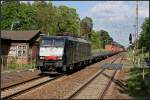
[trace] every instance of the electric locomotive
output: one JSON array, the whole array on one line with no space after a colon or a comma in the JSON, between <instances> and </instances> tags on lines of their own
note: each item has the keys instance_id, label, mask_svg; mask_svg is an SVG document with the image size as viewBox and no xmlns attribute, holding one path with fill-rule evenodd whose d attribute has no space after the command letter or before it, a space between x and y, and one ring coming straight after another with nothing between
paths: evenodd
<instances>
[{"instance_id":1,"label":"electric locomotive","mask_svg":"<svg viewBox=\"0 0 150 100\"><path fill-rule=\"evenodd\" d=\"M38 53L36 63L37 68L41 70L41 72L66 72L66 71L74 69L75 67L79 67L81 65L87 63L85 62L89 62L91 55L91 43L87 40L80 38L69 36L52 36L50 37L44 36L40 38L42 39L41 40L38 49Z\"/></svg>"}]
</instances>

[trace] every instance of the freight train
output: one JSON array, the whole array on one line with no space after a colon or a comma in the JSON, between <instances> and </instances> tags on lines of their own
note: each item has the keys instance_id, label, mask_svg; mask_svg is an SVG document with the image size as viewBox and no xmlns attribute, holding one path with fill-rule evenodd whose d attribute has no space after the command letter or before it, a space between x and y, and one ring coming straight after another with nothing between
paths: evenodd
<instances>
[{"instance_id":1,"label":"freight train","mask_svg":"<svg viewBox=\"0 0 150 100\"><path fill-rule=\"evenodd\" d=\"M37 58L36 63L37 68L43 72L67 72L71 70L78 69L76 68L81 67L84 65L97 61L101 59L103 59L109 56L111 56L117 53L118 52L113 53L111 52L95 53L91 53L91 42L85 39L69 36L54 36L50 37L45 36L41 37L41 40L39 45Z\"/></svg>"},{"instance_id":2,"label":"freight train","mask_svg":"<svg viewBox=\"0 0 150 100\"><path fill-rule=\"evenodd\" d=\"M109 51L115 53L120 52L125 50L125 48L121 45L115 42L110 43L112 44L105 45L105 51Z\"/></svg>"}]
</instances>

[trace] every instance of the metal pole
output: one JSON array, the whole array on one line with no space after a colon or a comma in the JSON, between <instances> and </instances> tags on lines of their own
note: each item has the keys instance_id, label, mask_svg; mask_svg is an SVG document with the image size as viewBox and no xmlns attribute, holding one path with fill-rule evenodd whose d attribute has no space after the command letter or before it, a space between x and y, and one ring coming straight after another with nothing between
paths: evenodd
<instances>
[{"instance_id":1,"label":"metal pole","mask_svg":"<svg viewBox=\"0 0 150 100\"><path fill-rule=\"evenodd\" d=\"M150 40L149 40L149 59L148 59L150 64ZM150 35L149 35L149 38L150 38ZM150 30L150 29L149 29ZM150 31L149 32L150 32Z\"/></svg>"},{"instance_id":2,"label":"metal pole","mask_svg":"<svg viewBox=\"0 0 150 100\"><path fill-rule=\"evenodd\" d=\"M136 20L135 31L135 37L134 50L134 54L135 54L137 53L138 49L138 1L136 1L136 18L135 22ZM135 58L137 57L134 57L134 61L136 61ZM134 56L135 56L135 55L134 55Z\"/></svg>"},{"instance_id":3,"label":"metal pole","mask_svg":"<svg viewBox=\"0 0 150 100\"><path fill-rule=\"evenodd\" d=\"M136 1L136 24L137 28L136 26L137 34L136 32L137 38L136 36L137 40L137 51L138 49L138 1Z\"/></svg>"},{"instance_id":4,"label":"metal pole","mask_svg":"<svg viewBox=\"0 0 150 100\"><path fill-rule=\"evenodd\" d=\"M14 23L12 21L11 28L11 32L13 29L13 25Z\"/></svg>"},{"instance_id":5,"label":"metal pole","mask_svg":"<svg viewBox=\"0 0 150 100\"><path fill-rule=\"evenodd\" d=\"M0 68L2 65L2 52L1 39L1 31L0 33Z\"/></svg>"},{"instance_id":6,"label":"metal pole","mask_svg":"<svg viewBox=\"0 0 150 100\"><path fill-rule=\"evenodd\" d=\"M136 1L136 24L137 28L136 26L137 34L136 32L137 37L137 41L136 46L137 44L136 49L137 47L137 52L138 54L138 39L139 41L138 36L138 1ZM138 59L137 58L138 61L138 65L141 58L139 56Z\"/></svg>"}]
</instances>

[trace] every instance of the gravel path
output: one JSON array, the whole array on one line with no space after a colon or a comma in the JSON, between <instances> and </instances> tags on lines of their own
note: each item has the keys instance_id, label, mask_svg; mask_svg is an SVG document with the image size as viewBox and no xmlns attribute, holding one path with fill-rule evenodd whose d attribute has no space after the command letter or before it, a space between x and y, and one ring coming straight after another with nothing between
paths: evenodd
<instances>
[{"instance_id":1,"label":"gravel path","mask_svg":"<svg viewBox=\"0 0 150 100\"><path fill-rule=\"evenodd\" d=\"M74 92L72 91L75 91L77 87L78 87L86 81L99 70L101 69L100 66L102 64L107 62L107 63L111 61L114 57L111 57L107 59L95 64L89 66L84 69L81 70L77 72L72 74L51 82L42 86L43 87L39 87L24 94L18 96L13 99L61 99L59 98L64 99L70 94Z\"/></svg>"}]
</instances>

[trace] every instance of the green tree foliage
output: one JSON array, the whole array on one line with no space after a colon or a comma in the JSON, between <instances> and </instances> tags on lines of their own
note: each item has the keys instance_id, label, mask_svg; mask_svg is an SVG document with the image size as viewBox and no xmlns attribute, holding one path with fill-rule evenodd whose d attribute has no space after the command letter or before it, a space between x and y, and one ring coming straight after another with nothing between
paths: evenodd
<instances>
[{"instance_id":1,"label":"green tree foliage","mask_svg":"<svg viewBox=\"0 0 150 100\"><path fill-rule=\"evenodd\" d=\"M56 19L55 20L56 16L56 10L54 6L53 6L51 2L47 3L44 1L35 1L33 4L34 8L35 6L36 15L35 13L34 18L35 24L36 24L38 29L39 29L45 33L50 33L48 32L50 31L49 30L54 28L56 24L55 25ZM49 32L56 32L55 31L57 30L52 30L52 31Z\"/></svg>"},{"instance_id":2,"label":"green tree foliage","mask_svg":"<svg viewBox=\"0 0 150 100\"><path fill-rule=\"evenodd\" d=\"M90 40L92 43L92 49L100 49L100 40L98 34L93 30L92 29Z\"/></svg>"},{"instance_id":3,"label":"green tree foliage","mask_svg":"<svg viewBox=\"0 0 150 100\"><path fill-rule=\"evenodd\" d=\"M93 24L92 18L88 17L86 17L82 19L80 23L81 30L80 28L81 32L81 36L86 36L86 37L92 34L89 34L92 32Z\"/></svg>"},{"instance_id":4,"label":"green tree foliage","mask_svg":"<svg viewBox=\"0 0 150 100\"><path fill-rule=\"evenodd\" d=\"M108 32L104 30L97 31L98 35L99 33L99 38L101 42L101 44L100 44L102 48L105 48L106 43L107 44L109 44L114 41L113 40L109 35Z\"/></svg>"},{"instance_id":5,"label":"green tree foliage","mask_svg":"<svg viewBox=\"0 0 150 100\"><path fill-rule=\"evenodd\" d=\"M34 29L33 21L32 18L35 13L32 6L28 3L27 4L21 3L17 1L4 1L2 2L1 11L1 29L4 30L10 30L12 28L14 30L29 30ZM19 23L16 23L17 22Z\"/></svg>"},{"instance_id":6,"label":"green tree foliage","mask_svg":"<svg viewBox=\"0 0 150 100\"><path fill-rule=\"evenodd\" d=\"M24 4L25 3L21 3L19 7L20 11L18 13L19 17L18 15L18 19L20 23L19 22L20 26L18 29L21 30L29 30L36 29L35 21L33 20L33 16L34 17L36 13L33 6L32 7L30 3Z\"/></svg>"},{"instance_id":7,"label":"green tree foliage","mask_svg":"<svg viewBox=\"0 0 150 100\"><path fill-rule=\"evenodd\" d=\"M2 2L1 11L1 29L11 30L9 29L11 29L12 22L16 21L17 17L18 19L19 6L18 8L19 3L15 1L10 2L8 1L4 1Z\"/></svg>"},{"instance_id":8,"label":"green tree foliage","mask_svg":"<svg viewBox=\"0 0 150 100\"><path fill-rule=\"evenodd\" d=\"M45 33L49 35L55 35L55 33L60 32L65 32L72 33L78 35L80 34L80 20L79 16L76 12L76 9L71 8L64 6L57 7L52 4L51 2L47 3L44 1L34 1L34 3L33 4L27 3L21 3L17 1L3 1L1 7L1 11L2 15L1 16L2 21L1 24L1 29L4 30L10 30L12 25L14 26L13 29L14 30L30 30L35 29L40 30ZM17 24L15 23L18 22Z\"/></svg>"},{"instance_id":9,"label":"green tree foliage","mask_svg":"<svg viewBox=\"0 0 150 100\"><path fill-rule=\"evenodd\" d=\"M76 12L76 9L70 8L66 6L59 6L58 11L58 18L57 16L58 20L58 25L57 23L58 28L58 32L68 32L78 35L80 30L79 31L80 27L80 24L79 26L80 20L79 16Z\"/></svg>"},{"instance_id":10,"label":"green tree foliage","mask_svg":"<svg viewBox=\"0 0 150 100\"><path fill-rule=\"evenodd\" d=\"M140 32L139 43L139 48L145 47L146 49L147 52L149 49L150 41L149 43L150 37L150 32L149 31L150 25L149 21L150 22L149 18L145 18L145 19L141 27L142 29L141 34Z\"/></svg>"}]
</instances>

